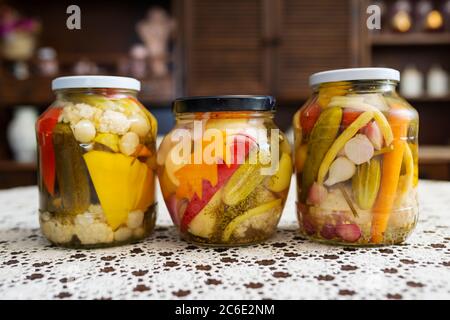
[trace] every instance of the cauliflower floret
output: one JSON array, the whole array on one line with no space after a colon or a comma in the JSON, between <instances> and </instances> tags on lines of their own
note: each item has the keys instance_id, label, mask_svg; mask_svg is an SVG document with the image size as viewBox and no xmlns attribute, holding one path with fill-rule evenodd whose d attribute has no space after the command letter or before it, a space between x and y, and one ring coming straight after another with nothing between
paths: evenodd
<instances>
[{"instance_id":1,"label":"cauliflower floret","mask_svg":"<svg viewBox=\"0 0 450 320\"><path fill-rule=\"evenodd\" d=\"M143 222L144 216L144 215L143 211L139 210L134 210L136 211L133 211L128 214L127 225L129 228L134 229L135 229L141 226Z\"/></svg>"},{"instance_id":2,"label":"cauliflower floret","mask_svg":"<svg viewBox=\"0 0 450 320\"><path fill-rule=\"evenodd\" d=\"M96 217L96 218L102 221L105 221L104 216L103 210L100 204L95 204L97 205L90 205L88 209L88 213L89 212L97 216Z\"/></svg>"},{"instance_id":3,"label":"cauliflower floret","mask_svg":"<svg viewBox=\"0 0 450 320\"><path fill-rule=\"evenodd\" d=\"M114 240L118 242L122 242L127 240L131 238L133 234L133 230L127 227L120 227L119 229L114 232Z\"/></svg>"},{"instance_id":4,"label":"cauliflower floret","mask_svg":"<svg viewBox=\"0 0 450 320\"><path fill-rule=\"evenodd\" d=\"M106 223L98 221L96 218L97 215L92 213L87 212L76 216L75 221L75 225L74 230L77 236L82 244L87 244L108 243L112 242L114 238L114 234L112 230Z\"/></svg>"},{"instance_id":5,"label":"cauliflower floret","mask_svg":"<svg viewBox=\"0 0 450 320\"><path fill-rule=\"evenodd\" d=\"M250 228L255 230L259 230L268 232L268 233L276 227L281 211L279 208L274 208L264 213L250 218L241 223L233 232L234 238L239 239L245 238L247 232Z\"/></svg>"},{"instance_id":6,"label":"cauliflower floret","mask_svg":"<svg viewBox=\"0 0 450 320\"><path fill-rule=\"evenodd\" d=\"M51 241L55 243L62 244L67 243L71 241L74 234L74 228L72 224L68 223L63 223L63 222L47 213L41 215L40 223L42 232L45 236L47 238Z\"/></svg>"},{"instance_id":7,"label":"cauliflower floret","mask_svg":"<svg viewBox=\"0 0 450 320\"><path fill-rule=\"evenodd\" d=\"M72 126L76 125L80 120L84 119L94 121L99 119L103 112L101 109L91 106L87 104L83 103L74 104L70 102L65 102L61 104L63 105L63 110L59 120L61 122L68 123Z\"/></svg>"},{"instance_id":8,"label":"cauliflower floret","mask_svg":"<svg viewBox=\"0 0 450 320\"><path fill-rule=\"evenodd\" d=\"M72 103L66 103L63 109L60 117L62 122L66 123L70 123L72 125L76 124L77 122L81 120L81 117L78 111Z\"/></svg>"},{"instance_id":9,"label":"cauliflower floret","mask_svg":"<svg viewBox=\"0 0 450 320\"><path fill-rule=\"evenodd\" d=\"M75 105L75 108L78 112L81 118L91 120L93 120L96 112L96 108L84 103L80 103Z\"/></svg>"},{"instance_id":10,"label":"cauliflower floret","mask_svg":"<svg viewBox=\"0 0 450 320\"><path fill-rule=\"evenodd\" d=\"M100 118L98 125L98 131L104 133L113 133L121 135L125 134L129 130L130 126L130 122L127 117L123 114L119 112L108 110L106 110Z\"/></svg>"},{"instance_id":11,"label":"cauliflower floret","mask_svg":"<svg viewBox=\"0 0 450 320\"><path fill-rule=\"evenodd\" d=\"M324 210L337 211L350 211L350 209L342 194L340 190L336 188L331 188L328 193L325 199L320 205L320 209Z\"/></svg>"}]
</instances>

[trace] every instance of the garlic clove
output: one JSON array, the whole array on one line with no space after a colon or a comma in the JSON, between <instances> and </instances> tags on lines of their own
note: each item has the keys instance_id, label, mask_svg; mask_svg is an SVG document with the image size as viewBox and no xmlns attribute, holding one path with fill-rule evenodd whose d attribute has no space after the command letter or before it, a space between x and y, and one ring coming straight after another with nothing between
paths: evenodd
<instances>
[{"instance_id":1,"label":"garlic clove","mask_svg":"<svg viewBox=\"0 0 450 320\"><path fill-rule=\"evenodd\" d=\"M354 138L351 139L346 143L344 148L347 158L357 165L367 162L373 157L374 153L374 147L373 145L366 135L361 134L357 134Z\"/></svg>"},{"instance_id":2,"label":"garlic clove","mask_svg":"<svg viewBox=\"0 0 450 320\"><path fill-rule=\"evenodd\" d=\"M356 167L354 163L345 157L338 157L330 166L328 177L328 179L323 183L327 186L331 186L337 183L345 181L350 179L354 175L356 171Z\"/></svg>"},{"instance_id":3,"label":"garlic clove","mask_svg":"<svg viewBox=\"0 0 450 320\"><path fill-rule=\"evenodd\" d=\"M375 149L378 150L382 149L383 144L383 140L384 140L380 129L376 122L372 121L364 128L363 132L373 144Z\"/></svg>"}]
</instances>

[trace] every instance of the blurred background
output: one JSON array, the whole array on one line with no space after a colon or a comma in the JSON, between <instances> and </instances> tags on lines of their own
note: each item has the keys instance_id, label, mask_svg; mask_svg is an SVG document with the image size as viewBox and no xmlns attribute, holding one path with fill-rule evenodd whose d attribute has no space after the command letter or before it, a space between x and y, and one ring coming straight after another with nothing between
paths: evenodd
<instances>
[{"instance_id":1,"label":"blurred background","mask_svg":"<svg viewBox=\"0 0 450 320\"><path fill-rule=\"evenodd\" d=\"M54 99L50 86L52 79L60 75L89 74L125 75L139 78L143 85L140 99L159 120L160 134L168 132L173 124L171 101L176 97L188 95L247 94L272 94L278 99L278 110L276 121L283 130L290 130L292 116L310 94L307 79L311 73L329 69L363 66L381 66L397 68L402 72L401 92L420 113L420 166L422 178L450 180L450 97L449 88L450 54L450 0L391 0L377 1L355 0L217 0L117 1L111 0L75 1L81 11L81 29L69 30L66 23L76 28L76 21L69 19L76 9L67 10L74 1L0 1L0 188L36 184L36 166L33 152L35 119ZM381 9L381 30L368 30L366 23L368 17L367 8L374 3Z\"/></svg>"}]
</instances>

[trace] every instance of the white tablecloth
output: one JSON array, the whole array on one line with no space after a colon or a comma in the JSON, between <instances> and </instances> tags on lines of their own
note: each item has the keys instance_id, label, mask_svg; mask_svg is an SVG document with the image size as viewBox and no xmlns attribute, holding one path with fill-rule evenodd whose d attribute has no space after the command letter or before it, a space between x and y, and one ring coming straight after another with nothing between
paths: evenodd
<instances>
[{"instance_id":1,"label":"white tablecloth","mask_svg":"<svg viewBox=\"0 0 450 320\"><path fill-rule=\"evenodd\" d=\"M378 248L350 248L320 245L301 239L296 232L295 201L294 183L276 236L264 244L240 248L218 249L198 247L179 240L163 202L159 201L159 214L157 228L152 236L137 244L105 249L87 250L73 250L54 247L45 240L38 229L37 208L38 195L35 187L19 188L0 191L0 299L208 299L433 299L450 299L450 182L421 181L419 187L421 206L421 218L415 233L404 245Z\"/></svg>"}]
</instances>

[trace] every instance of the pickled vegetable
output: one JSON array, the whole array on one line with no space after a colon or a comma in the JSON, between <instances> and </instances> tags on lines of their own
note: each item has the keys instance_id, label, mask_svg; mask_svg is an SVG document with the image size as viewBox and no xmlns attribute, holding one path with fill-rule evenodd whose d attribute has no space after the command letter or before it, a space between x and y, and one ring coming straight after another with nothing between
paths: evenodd
<instances>
[{"instance_id":1,"label":"pickled vegetable","mask_svg":"<svg viewBox=\"0 0 450 320\"><path fill-rule=\"evenodd\" d=\"M330 147L333 143L338 133L340 122L341 124L342 113L342 109L338 107L333 107L323 111L316 123L311 133L309 140L307 157L303 169L301 194L300 199L304 202L308 196L309 189L316 179L319 172L319 168Z\"/></svg>"},{"instance_id":2,"label":"pickled vegetable","mask_svg":"<svg viewBox=\"0 0 450 320\"><path fill-rule=\"evenodd\" d=\"M356 173L353 178L352 182L352 186L353 192L356 202L360 208L364 210L368 210L372 208L377 197L380 185L381 171L381 165L378 159L374 158L369 161L358 166Z\"/></svg>"},{"instance_id":3,"label":"pickled vegetable","mask_svg":"<svg viewBox=\"0 0 450 320\"><path fill-rule=\"evenodd\" d=\"M118 152L119 150L119 139L118 135L109 133L100 133L95 137L94 142L101 144L107 147L112 151L114 152Z\"/></svg>"},{"instance_id":4,"label":"pickled vegetable","mask_svg":"<svg viewBox=\"0 0 450 320\"><path fill-rule=\"evenodd\" d=\"M53 130L57 123L61 112L61 108L53 108L46 111L40 118L37 123L37 134L39 149L39 165L42 179L47 191L50 195L54 195L55 175L55 159L53 143L52 141L53 137Z\"/></svg>"},{"instance_id":5,"label":"pickled vegetable","mask_svg":"<svg viewBox=\"0 0 450 320\"><path fill-rule=\"evenodd\" d=\"M253 222L252 224L251 220L257 218L257 217L273 210L280 207L281 203L281 198L255 208L249 210L243 214L237 217L228 224L223 233L222 238L225 242L229 240L232 235L241 224L247 223L251 226L256 228L257 223ZM264 220L260 224L264 225Z\"/></svg>"},{"instance_id":6,"label":"pickled vegetable","mask_svg":"<svg viewBox=\"0 0 450 320\"><path fill-rule=\"evenodd\" d=\"M60 108L51 108L43 114L37 125L37 133L40 155L40 175L43 182L40 186L40 222L43 233L52 242L58 245L73 247L101 247L139 240L148 235L154 228L156 214L155 191L156 152L155 144L156 136L154 118L147 117L150 113L132 98L133 93L119 89L77 89L60 90L56 104Z\"/></svg>"},{"instance_id":7,"label":"pickled vegetable","mask_svg":"<svg viewBox=\"0 0 450 320\"><path fill-rule=\"evenodd\" d=\"M367 111L359 116L338 138L334 141L331 141L329 148L325 149L325 154L323 157L323 161L319 164L318 175L317 181L321 184L323 183L325 176L328 171L330 165L335 158L338 153L351 138L363 127L372 119L374 113Z\"/></svg>"},{"instance_id":8,"label":"pickled vegetable","mask_svg":"<svg viewBox=\"0 0 450 320\"><path fill-rule=\"evenodd\" d=\"M84 212L90 206L90 193L88 176L86 166L82 157L82 149L71 133L71 129L68 125L59 123L55 127L53 131L53 142L55 157L58 187L61 200L61 212L74 215Z\"/></svg>"},{"instance_id":9,"label":"pickled vegetable","mask_svg":"<svg viewBox=\"0 0 450 320\"><path fill-rule=\"evenodd\" d=\"M143 206L154 199L146 199L142 197L153 197L145 186L146 182L151 181L148 177L148 167L144 164L131 158L119 153L111 153L99 151L90 151L83 156L85 160L91 177L107 220L112 229L115 230L128 219L128 212L138 209L141 202ZM131 194L126 190L134 189L138 191Z\"/></svg>"},{"instance_id":10,"label":"pickled vegetable","mask_svg":"<svg viewBox=\"0 0 450 320\"><path fill-rule=\"evenodd\" d=\"M296 114L294 118L295 146L295 167L298 181L301 186L298 191L298 219L302 236L312 239L335 244L352 245L375 245L394 244L403 242L415 227L418 215L417 191L418 171L418 114L407 102L398 96L395 90L395 80L351 80L344 86L339 82L326 82L318 84L315 88L316 92ZM320 116L317 121L313 115L305 112L312 109L316 100L322 108ZM337 109L342 110L340 115L329 120L326 126L321 123L327 113ZM309 135L303 135L302 125L308 126L311 122L315 122L315 126ZM353 70L338 70L334 76L341 74L352 74ZM384 70L375 70L373 74L377 76ZM366 69L362 71L366 76L372 70ZM392 77L392 70L385 74ZM315 81L323 75L313 77ZM298 115L304 115L301 122ZM359 76L357 71L354 75Z\"/></svg>"},{"instance_id":11,"label":"pickled vegetable","mask_svg":"<svg viewBox=\"0 0 450 320\"><path fill-rule=\"evenodd\" d=\"M162 193L174 223L179 229L181 237L185 240L204 245L222 245L226 246L256 243L267 239L274 233L287 197L293 168L290 145L284 135L276 130L272 136L272 130L277 129L271 118L271 113L248 111L227 111L194 113L184 112L177 114L177 123L173 131L162 141L158 154L158 171ZM190 136L191 154L186 155L183 161L176 161L180 151L178 145L169 141L178 129L183 129L183 137ZM200 150L200 161L195 163L195 157ZM213 104L222 99L207 98ZM211 139L212 133L217 134L219 140ZM195 132L194 127L201 128L201 134ZM206 164L205 154L212 157ZM235 101L240 98L233 98L233 109Z\"/></svg>"},{"instance_id":12,"label":"pickled vegetable","mask_svg":"<svg viewBox=\"0 0 450 320\"><path fill-rule=\"evenodd\" d=\"M394 150L388 153L383 156L383 162L382 175L379 195L373 211L372 228L372 234L371 241L374 243L380 243L383 239L384 233L387 227L387 225L397 189L399 180L401 165L405 148L405 144L402 138L406 136L409 119L403 117L401 113L397 111L403 108L397 104L392 104L393 111L389 117L389 122L393 132L393 142Z\"/></svg>"},{"instance_id":13,"label":"pickled vegetable","mask_svg":"<svg viewBox=\"0 0 450 320\"><path fill-rule=\"evenodd\" d=\"M276 173L269 179L267 179L267 186L269 190L276 192L280 192L288 188L290 183L292 172L292 161L290 155L286 153L282 153L282 155L279 164L279 168Z\"/></svg>"},{"instance_id":14,"label":"pickled vegetable","mask_svg":"<svg viewBox=\"0 0 450 320\"><path fill-rule=\"evenodd\" d=\"M258 164L254 165L247 162L239 167L236 171L231 177L224 187L223 195L222 198L225 204L232 206L237 204L246 199L249 195L266 177L261 174L261 170L262 166Z\"/></svg>"}]
</instances>

